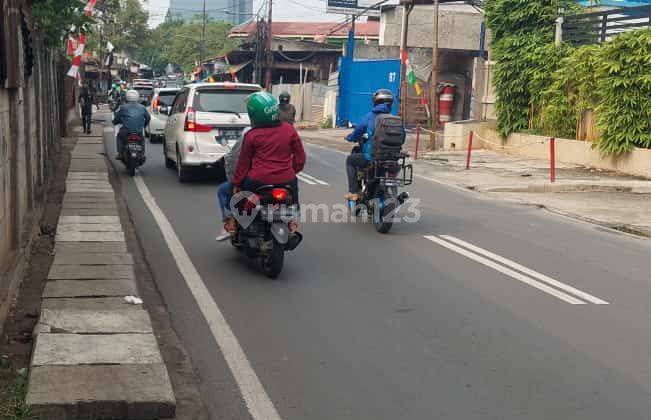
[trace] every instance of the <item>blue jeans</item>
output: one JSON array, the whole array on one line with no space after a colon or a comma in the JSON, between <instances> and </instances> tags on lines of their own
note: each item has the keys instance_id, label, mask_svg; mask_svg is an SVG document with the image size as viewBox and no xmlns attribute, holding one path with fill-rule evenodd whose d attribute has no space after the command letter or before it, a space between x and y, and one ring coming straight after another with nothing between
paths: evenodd
<instances>
[{"instance_id":1,"label":"blue jeans","mask_svg":"<svg viewBox=\"0 0 651 420\"><path fill-rule=\"evenodd\" d=\"M233 186L231 182L227 181L220 185L217 192L219 204L222 214L222 220L225 221L232 216L232 212L230 208L230 202L232 198L233 194Z\"/></svg>"}]
</instances>

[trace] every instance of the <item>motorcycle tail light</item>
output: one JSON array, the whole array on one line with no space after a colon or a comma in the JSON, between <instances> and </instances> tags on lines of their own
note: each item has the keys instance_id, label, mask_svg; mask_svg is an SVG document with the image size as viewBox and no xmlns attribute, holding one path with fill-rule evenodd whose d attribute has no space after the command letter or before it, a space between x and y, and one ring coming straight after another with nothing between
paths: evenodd
<instances>
[{"instance_id":1,"label":"motorcycle tail light","mask_svg":"<svg viewBox=\"0 0 651 420\"><path fill-rule=\"evenodd\" d=\"M138 142L140 140L139 136L135 135L131 135L128 137L128 141L131 142Z\"/></svg>"},{"instance_id":2,"label":"motorcycle tail light","mask_svg":"<svg viewBox=\"0 0 651 420\"><path fill-rule=\"evenodd\" d=\"M288 193L286 189L280 188L275 188L271 190L271 194L274 200L277 201L284 201L287 197Z\"/></svg>"}]
</instances>

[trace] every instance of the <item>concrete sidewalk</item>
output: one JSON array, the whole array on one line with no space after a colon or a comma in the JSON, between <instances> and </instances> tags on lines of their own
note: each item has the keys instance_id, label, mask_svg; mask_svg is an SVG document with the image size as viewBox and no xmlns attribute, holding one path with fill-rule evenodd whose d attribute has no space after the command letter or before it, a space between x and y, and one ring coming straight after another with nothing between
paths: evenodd
<instances>
[{"instance_id":1,"label":"concrete sidewalk","mask_svg":"<svg viewBox=\"0 0 651 420\"><path fill-rule=\"evenodd\" d=\"M141 306L126 303L124 297L138 294L133 267L133 259L127 248L117 208L115 193L110 183L101 134L95 136L81 136L73 150L61 215L57 226L55 257L42 298L42 307L31 364L27 402L34 414L44 420L73 419L150 419L174 417L176 404L167 370L161 355L148 313Z\"/></svg>"},{"instance_id":2,"label":"concrete sidewalk","mask_svg":"<svg viewBox=\"0 0 651 420\"><path fill-rule=\"evenodd\" d=\"M470 171L465 169L467 152L428 152L423 150L422 138L418 161L413 161L415 175L428 178L450 186L480 193L485 197L538 206L563 215L644 236L651 236L651 213L648 208L651 197L651 181L620 174L571 165L557 164L556 182L550 183L550 161L522 158L485 150L472 150ZM352 146L342 138L349 130L332 129L328 130L304 130L299 133L306 142L348 153ZM409 137L405 149L413 155L415 145L413 137Z\"/></svg>"}]
</instances>

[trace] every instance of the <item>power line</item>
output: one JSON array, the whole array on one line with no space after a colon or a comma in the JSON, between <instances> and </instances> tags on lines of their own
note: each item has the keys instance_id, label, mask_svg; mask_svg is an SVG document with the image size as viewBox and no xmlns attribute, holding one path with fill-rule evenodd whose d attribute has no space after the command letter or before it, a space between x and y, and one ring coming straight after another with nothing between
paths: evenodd
<instances>
[{"instance_id":1,"label":"power line","mask_svg":"<svg viewBox=\"0 0 651 420\"><path fill-rule=\"evenodd\" d=\"M325 9L313 7L308 5L303 4L295 0L287 0L287 1L305 9L316 11L320 11L324 13L325 13Z\"/></svg>"},{"instance_id":2,"label":"power line","mask_svg":"<svg viewBox=\"0 0 651 420\"><path fill-rule=\"evenodd\" d=\"M382 5L386 3L390 0L383 0L379 2L364 9L357 14L356 14L352 16L356 18L364 15L369 11ZM332 35L333 34L341 29L348 23L353 19L351 17L347 17L344 23L341 24L331 30L326 36Z\"/></svg>"}]
</instances>

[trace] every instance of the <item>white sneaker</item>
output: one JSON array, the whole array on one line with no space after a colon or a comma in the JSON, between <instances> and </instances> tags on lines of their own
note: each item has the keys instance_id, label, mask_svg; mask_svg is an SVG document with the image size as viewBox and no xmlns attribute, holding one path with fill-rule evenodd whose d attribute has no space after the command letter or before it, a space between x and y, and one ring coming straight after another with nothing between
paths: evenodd
<instances>
[{"instance_id":1,"label":"white sneaker","mask_svg":"<svg viewBox=\"0 0 651 420\"><path fill-rule=\"evenodd\" d=\"M223 231L216 237L216 241L221 242L228 240L231 237L231 233L225 230L221 230Z\"/></svg>"}]
</instances>

